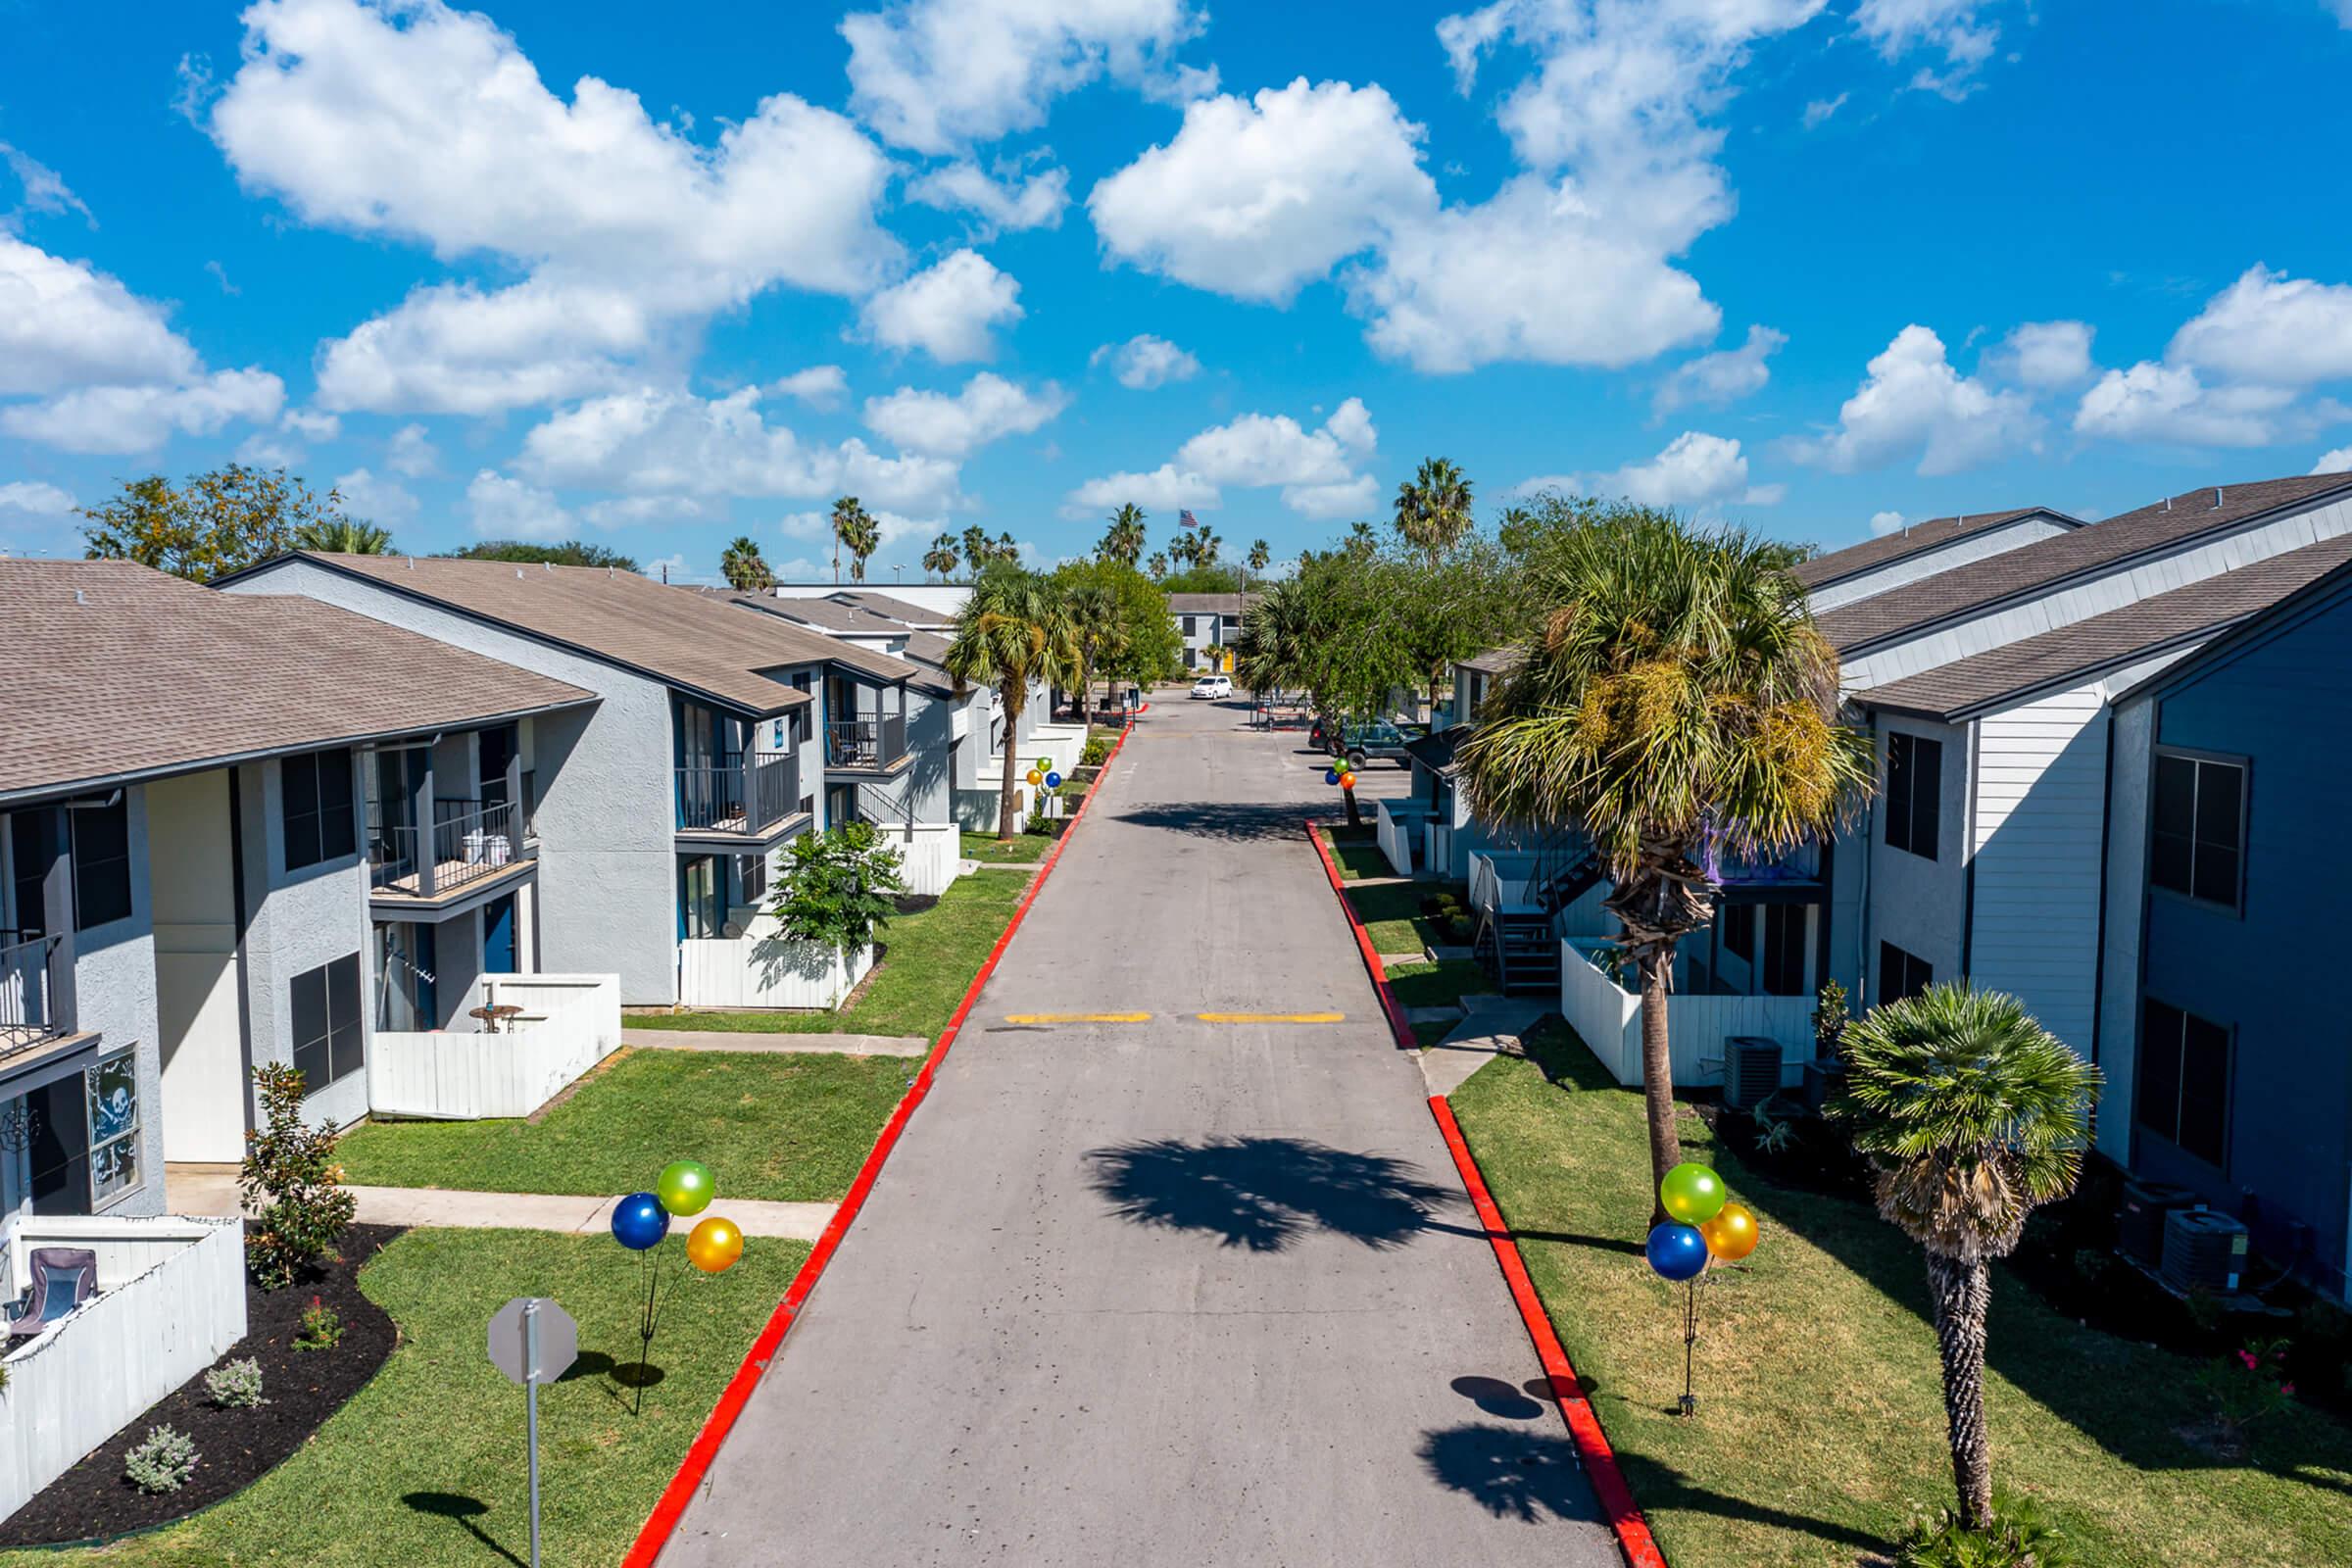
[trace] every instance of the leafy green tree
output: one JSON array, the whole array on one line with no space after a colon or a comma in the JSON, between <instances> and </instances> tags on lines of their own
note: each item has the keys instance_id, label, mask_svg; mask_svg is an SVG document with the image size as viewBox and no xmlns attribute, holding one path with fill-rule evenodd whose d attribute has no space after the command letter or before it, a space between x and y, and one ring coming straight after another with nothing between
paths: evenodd
<instances>
[{"instance_id":1,"label":"leafy green tree","mask_svg":"<svg viewBox=\"0 0 2352 1568\"><path fill-rule=\"evenodd\" d=\"M773 587L775 578L757 542L749 536L738 536L723 550L721 564L722 576L737 591L756 592Z\"/></svg>"},{"instance_id":2,"label":"leafy green tree","mask_svg":"<svg viewBox=\"0 0 2352 1568\"><path fill-rule=\"evenodd\" d=\"M1200 564L1169 574L1163 581L1163 586L1169 593L1240 593L1249 590L1250 585L1245 573L1235 566L1223 564Z\"/></svg>"},{"instance_id":3,"label":"leafy green tree","mask_svg":"<svg viewBox=\"0 0 2352 1568\"><path fill-rule=\"evenodd\" d=\"M247 1263L254 1280L266 1292L291 1285L299 1270L331 1250L356 1213L356 1199L341 1187L341 1171L333 1156L337 1136L329 1123L312 1127L303 1121L304 1073L284 1062L264 1062L252 1070L261 1098L262 1127L247 1134L247 1152L240 1167L239 1188L244 1208L255 1215L246 1231Z\"/></svg>"},{"instance_id":4,"label":"leafy green tree","mask_svg":"<svg viewBox=\"0 0 2352 1568\"><path fill-rule=\"evenodd\" d=\"M1984 1369L1990 1297L1989 1260L2014 1250L2032 1209L2070 1193L2079 1175L2089 1111L2100 1085L2100 1074L2038 1024L2012 996L1938 984L1916 996L1878 1006L1842 1030L1848 1093L1833 1108L1872 1166L1880 1212L1924 1248L1941 1359L1948 1441L1962 1527L1984 1532L1994 1520L1991 1467L1984 1396Z\"/></svg>"},{"instance_id":5,"label":"leafy green tree","mask_svg":"<svg viewBox=\"0 0 2352 1568\"><path fill-rule=\"evenodd\" d=\"M958 613L956 627L942 664L960 687L993 687L999 695L1004 726L999 820L999 841L1009 842L1017 835L1018 720L1025 710L1031 683L1071 685L1077 675L1080 662L1074 632L1054 580L999 559L982 572Z\"/></svg>"},{"instance_id":6,"label":"leafy green tree","mask_svg":"<svg viewBox=\"0 0 2352 1568\"><path fill-rule=\"evenodd\" d=\"M1532 611L1521 633L1522 662L1486 700L1454 760L1469 804L1487 821L1583 831L1615 886L1605 902L1640 975L1644 1086L1655 1178L1680 1161L1671 1092L1667 1001L1678 943L1711 923L1716 898L1702 865L1710 857L1770 858L1829 833L1866 797L1872 773L1868 739L1839 723L1837 656L1812 620L1803 590L1761 543L1740 532L1692 533L1668 514L1627 506L1597 523L1565 532L1529 567Z\"/></svg>"},{"instance_id":7,"label":"leafy green tree","mask_svg":"<svg viewBox=\"0 0 2352 1568\"><path fill-rule=\"evenodd\" d=\"M1114 562L1069 564L1053 574L1078 657L1077 687L1082 713L1090 701L1092 676L1120 652L1127 634L1118 596L1107 575L1120 569Z\"/></svg>"},{"instance_id":8,"label":"leafy green tree","mask_svg":"<svg viewBox=\"0 0 2352 1568\"><path fill-rule=\"evenodd\" d=\"M294 529L293 545L296 549L327 554L387 555L392 553L393 541L388 530L368 521L347 518L305 522Z\"/></svg>"},{"instance_id":9,"label":"leafy green tree","mask_svg":"<svg viewBox=\"0 0 2352 1568\"><path fill-rule=\"evenodd\" d=\"M636 558L601 545L576 540L554 544L508 540L478 542L444 553L444 558L507 562L516 564L600 567L636 572L642 569Z\"/></svg>"},{"instance_id":10,"label":"leafy green tree","mask_svg":"<svg viewBox=\"0 0 2352 1568\"><path fill-rule=\"evenodd\" d=\"M1098 548L1098 555L1133 568L1146 546L1145 512L1132 503L1123 503L1109 517L1109 527Z\"/></svg>"},{"instance_id":11,"label":"leafy green tree","mask_svg":"<svg viewBox=\"0 0 2352 1568\"><path fill-rule=\"evenodd\" d=\"M922 564L927 574L936 574L942 582L950 581L960 560L954 535L943 532L936 536L923 559Z\"/></svg>"},{"instance_id":12,"label":"leafy green tree","mask_svg":"<svg viewBox=\"0 0 2352 1568\"><path fill-rule=\"evenodd\" d=\"M89 521L83 532L87 559L127 559L196 582L207 582L294 549L297 531L307 524L331 525L343 521L340 494L332 489L321 499L282 469L265 470L234 464L197 475L176 487L160 474L125 482L117 496L100 507L78 509Z\"/></svg>"},{"instance_id":13,"label":"leafy green tree","mask_svg":"<svg viewBox=\"0 0 2352 1568\"><path fill-rule=\"evenodd\" d=\"M1472 484L1448 460L1435 458L1423 461L1414 478L1400 484L1395 504L1394 527L1408 546L1419 551L1433 564L1473 526Z\"/></svg>"},{"instance_id":14,"label":"leafy green tree","mask_svg":"<svg viewBox=\"0 0 2352 1568\"><path fill-rule=\"evenodd\" d=\"M871 823L852 821L794 840L769 901L769 910L777 919L784 939L849 955L870 946L897 912L893 896L905 891L902 853L883 844Z\"/></svg>"}]
</instances>

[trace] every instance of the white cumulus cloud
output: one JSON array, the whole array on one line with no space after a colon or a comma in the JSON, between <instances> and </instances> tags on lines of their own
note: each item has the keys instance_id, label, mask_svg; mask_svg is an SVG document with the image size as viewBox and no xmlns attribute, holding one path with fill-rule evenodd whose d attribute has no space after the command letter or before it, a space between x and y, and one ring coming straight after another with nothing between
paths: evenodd
<instances>
[{"instance_id":1,"label":"white cumulus cloud","mask_svg":"<svg viewBox=\"0 0 2352 1568\"><path fill-rule=\"evenodd\" d=\"M921 349L943 365L985 360L994 357L993 327L1022 318L1018 282L971 249L959 249L930 268L869 298L860 312L865 332L879 345L900 350Z\"/></svg>"},{"instance_id":2,"label":"white cumulus cloud","mask_svg":"<svg viewBox=\"0 0 2352 1568\"><path fill-rule=\"evenodd\" d=\"M270 372L249 369L220 371L185 385L129 386L110 385L79 388L37 403L0 407L0 432L78 453L127 455L154 450L176 433L204 436L216 434L232 421L268 422L275 417L283 402L283 384Z\"/></svg>"},{"instance_id":3,"label":"white cumulus cloud","mask_svg":"<svg viewBox=\"0 0 2352 1568\"><path fill-rule=\"evenodd\" d=\"M14 481L0 485L0 511L11 511L39 515L63 515L72 512L75 505L74 498L64 489L43 481Z\"/></svg>"},{"instance_id":4,"label":"white cumulus cloud","mask_svg":"<svg viewBox=\"0 0 2352 1568\"><path fill-rule=\"evenodd\" d=\"M906 193L913 201L942 210L969 212L978 220L983 235L992 236L997 232L1057 227L1068 200L1068 172L1055 166L1027 174L1002 170L993 174L973 161L963 159L908 180Z\"/></svg>"},{"instance_id":5,"label":"white cumulus cloud","mask_svg":"<svg viewBox=\"0 0 2352 1568\"><path fill-rule=\"evenodd\" d=\"M1090 357L1090 365L1108 363L1119 384L1133 390L1152 390L1169 382L1187 380L1198 374L1202 367L1197 357L1168 340L1147 333L1136 335L1122 344L1102 344Z\"/></svg>"},{"instance_id":6,"label":"white cumulus cloud","mask_svg":"<svg viewBox=\"0 0 2352 1568\"><path fill-rule=\"evenodd\" d=\"M1008 435L1030 433L1057 416L1068 403L1062 391L1051 381L1033 391L991 372L980 372L956 395L906 388L888 396L868 400L864 407L865 425L904 451L959 459L986 444Z\"/></svg>"},{"instance_id":7,"label":"white cumulus cloud","mask_svg":"<svg viewBox=\"0 0 2352 1568\"><path fill-rule=\"evenodd\" d=\"M1869 520L1870 531L1875 536L1885 536L1902 529L1906 520L1904 514L1898 511L1885 510L1873 514Z\"/></svg>"},{"instance_id":8,"label":"white cumulus cloud","mask_svg":"<svg viewBox=\"0 0 2352 1568\"><path fill-rule=\"evenodd\" d=\"M414 494L395 480L380 476L363 466L341 475L334 482L334 488L341 495L347 514L381 524L394 524L414 518L419 512L419 502Z\"/></svg>"},{"instance_id":9,"label":"white cumulus cloud","mask_svg":"<svg viewBox=\"0 0 2352 1568\"><path fill-rule=\"evenodd\" d=\"M1653 399L1653 408L1661 414L1691 405L1720 408L1759 392L1770 379L1769 358L1788 341L1786 333L1759 324L1750 326L1741 347L1703 355L1675 368L1663 381Z\"/></svg>"},{"instance_id":10,"label":"white cumulus cloud","mask_svg":"<svg viewBox=\"0 0 2352 1568\"><path fill-rule=\"evenodd\" d=\"M2322 455L2309 471L2313 474L2330 474L2352 471L2352 446L2329 450Z\"/></svg>"},{"instance_id":11,"label":"white cumulus cloud","mask_svg":"<svg viewBox=\"0 0 2352 1568\"><path fill-rule=\"evenodd\" d=\"M2352 285L2294 278L2257 264L2212 300L2174 335L2166 359L2233 379L2264 384L2298 386L2352 376Z\"/></svg>"},{"instance_id":12,"label":"white cumulus cloud","mask_svg":"<svg viewBox=\"0 0 2352 1568\"><path fill-rule=\"evenodd\" d=\"M2064 319L2021 324L2004 339L1997 358L2006 370L2025 386L2043 390L2077 385L2092 373L2091 345L2095 329L2083 321Z\"/></svg>"},{"instance_id":13,"label":"white cumulus cloud","mask_svg":"<svg viewBox=\"0 0 2352 1568\"><path fill-rule=\"evenodd\" d=\"M573 518L551 492L485 468L478 471L467 487L466 498L472 528L483 537L533 540L561 539L573 531Z\"/></svg>"},{"instance_id":14,"label":"white cumulus cloud","mask_svg":"<svg viewBox=\"0 0 2352 1568\"><path fill-rule=\"evenodd\" d=\"M388 444L386 463L396 472L412 478L428 476L438 471L438 453L422 423L411 423L397 430Z\"/></svg>"},{"instance_id":15,"label":"white cumulus cloud","mask_svg":"<svg viewBox=\"0 0 2352 1568\"><path fill-rule=\"evenodd\" d=\"M2040 422L2025 393L1993 388L1978 378L1961 376L1948 362L1942 340L1929 327L1912 323L1898 332L1886 349L1867 363L1864 382L1841 407L1837 427L1819 439L1791 442L1789 451L1796 459L1842 472L1882 466L1917 456L1917 472L1927 475L1953 473L2036 442Z\"/></svg>"},{"instance_id":16,"label":"white cumulus cloud","mask_svg":"<svg viewBox=\"0 0 2352 1568\"><path fill-rule=\"evenodd\" d=\"M1909 85L1958 101L1975 88L1977 73L1992 58L1999 36L1998 24L1979 20L1980 0L1861 0L1854 13L1854 24L1889 63L1917 49L1929 49L1942 54L1942 68L1920 67Z\"/></svg>"},{"instance_id":17,"label":"white cumulus cloud","mask_svg":"<svg viewBox=\"0 0 2352 1568\"><path fill-rule=\"evenodd\" d=\"M2200 446L2250 447L2267 445L2308 427L2310 421L2290 415L2293 393L2282 388L2248 385L2207 386L2191 367L2141 361L2127 369L2109 369L2084 393L2075 415L2074 427L2081 434L2130 441L2155 441Z\"/></svg>"},{"instance_id":18,"label":"white cumulus cloud","mask_svg":"<svg viewBox=\"0 0 2352 1568\"><path fill-rule=\"evenodd\" d=\"M1781 499L1781 486L1750 486L1748 463L1739 440L1697 431L1685 431L1651 459L1605 473L1580 477L1574 488L1589 494L1623 497L1648 507L1700 509L1737 501L1752 505L1771 505Z\"/></svg>"},{"instance_id":19,"label":"white cumulus cloud","mask_svg":"<svg viewBox=\"0 0 2352 1568\"><path fill-rule=\"evenodd\" d=\"M1090 480L1067 493L1062 514L1080 518L1130 500L1152 511L1220 506L1222 487L1280 488L1285 505L1306 516L1329 517L1366 509L1377 494L1370 476L1357 470L1377 450L1377 430L1361 399L1349 397L1318 428L1309 429L1291 416L1250 413L1194 435L1165 463L1151 471L1113 473Z\"/></svg>"}]
</instances>

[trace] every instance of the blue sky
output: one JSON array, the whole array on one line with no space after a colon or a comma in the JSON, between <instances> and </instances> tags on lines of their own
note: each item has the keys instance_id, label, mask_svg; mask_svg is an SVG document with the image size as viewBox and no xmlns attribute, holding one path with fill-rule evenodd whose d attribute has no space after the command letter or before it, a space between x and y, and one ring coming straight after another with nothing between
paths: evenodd
<instances>
[{"instance_id":1,"label":"blue sky","mask_svg":"<svg viewBox=\"0 0 2352 1568\"><path fill-rule=\"evenodd\" d=\"M2191 486L2352 465L2352 218L2328 194L2352 143L2337 98L2352 49L2352 0L2179 0L2132 7L1895 0L1508 0L1483 7L1112 0L914 0L843 13L808 6L307 0L108 7L0 2L0 550L76 552L75 516L126 477L243 461L285 466L424 551L490 534L591 538L706 577L727 537L750 532L780 565L826 559L821 514L847 491L886 518L881 582L943 530L1011 531L1043 562L1090 548L1117 499L1146 507L1156 546L1189 505L1237 552L1263 536L1280 558L1388 510L1396 483L1431 454L1464 466L1488 514L1534 482L1623 494L1835 547L1904 519L2035 503L2096 517Z\"/></svg>"}]
</instances>

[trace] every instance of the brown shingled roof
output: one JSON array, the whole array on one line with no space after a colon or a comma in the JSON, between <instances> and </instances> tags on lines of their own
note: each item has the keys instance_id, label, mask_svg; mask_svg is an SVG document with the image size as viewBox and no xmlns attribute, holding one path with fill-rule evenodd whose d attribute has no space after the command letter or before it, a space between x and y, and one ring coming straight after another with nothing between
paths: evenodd
<instances>
[{"instance_id":1,"label":"brown shingled roof","mask_svg":"<svg viewBox=\"0 0 2352 1568\"><path fill-rule=\"evenodd\" d=\"M596 701L587 691L309 598L218 593L130 563L0 559L0 798L44 793L378 738L478 724Z\"/></svg>"},{"instance_id":2,"label":"brown shingled roof","mask_svg":"<svg viewBox=\"0 0 2352 1568\"><path fill-rule=\"evenodd\" d=\"M309 560L622 666L760 717L811 701L763 671L811 662L833 662L891 684L909 678L913 670L903 662L771 617L745 616L724 594L663 585L630 571L455 559L302 554Z\"/></svg>"},{"instance_id":3,"label":"brown shingled roof","mask_svg":"<svg viewBox=\"0 0 2352 1568\"><path fill-rule=\"evenodd\" d=\"M1474 657L1457 661L1458 666L1497 676L1507 674L1517 667L1525 656L1524 649L1518 645L1511 645L1487 651Z\"/></svg>"},{"instance_id":4,"label":"brown shingled roof","mask_svg":"<svg viewBox=\"0 0 2352 1568\"><path fill-rule=\"evenodd\" d=\"M1989 609L2010 598L2112 566L2134 556L2247 522L2267 513L2352 487L2352 474L2298 476L2219 487L2208 486L1972 564L1966 569L1942 573L1823 613L1818 624L1839 653L1852 654L1950 617Z\"/></svg>"},{"instance_id":5,"label":"brown shingled roof","mask_svg":"<svg viewBox=\"0 0 2352 1568\"><path fill-rule=\"evenodd\" d=\"M952 614L936 612L893 596L868 590L841 590L827 597L832 601L851 605L886 618L916 625L930 625L948 622L954 618Z\"/></svg>"},{"instance_id":6,"label":"brown shingled roof","mask_svg":"<svg viewBox=\"0 0 2352 1568\"><path fill-rule=\"evenodd\" d=\"M2178 644L2205 637L2269 608L2352 561L2352 535L2339 535L2127 605L2123 608L1919 673L1859 694L1857 703L1947 719L1960 718L2072 678L2132 662Z\"/></svg>"},{"instance_id":7,"label":"brown shingled roof","mask_svg":"<svg viewBox=\"0 0 2352 1568\"><path fill-rule=\"evenodd\" d=\"M924 659L914 650L917 639L937 644L943 656L947 643L942 639L852 605L834 600L780 596L746 592L732 595L733 602L760 612L848 636L890 637L903 640L904 660L911 671L906 684L931 696L954 696L953 684L939 667L940 659Z\"/></svg>"},{"instance_id":8,"label":"brown shingled roof","mask_svg":"<svg viewBox=\"0 0 2352 1568\"><path fill-rule=\"evenodd\" d=\"M1244 614L1263 596L1255 593L1170 593L1166 597L1173 613L1190 613Z\"/></svg>"},{"instance_id":9,"label":"brown shingled roof","mask_svg":"<svg viewBox=\"0 0 2352 1568\"><path fill-rule=\"evenodd\" d=\"M2039 515L2073 526L2077 520L2044 508L2025 508L1933 518L1842 549L1812 558L1792 568L1795 577L1808 588L1816 588L2021 519Z\"/></svg>"}]
</instances>

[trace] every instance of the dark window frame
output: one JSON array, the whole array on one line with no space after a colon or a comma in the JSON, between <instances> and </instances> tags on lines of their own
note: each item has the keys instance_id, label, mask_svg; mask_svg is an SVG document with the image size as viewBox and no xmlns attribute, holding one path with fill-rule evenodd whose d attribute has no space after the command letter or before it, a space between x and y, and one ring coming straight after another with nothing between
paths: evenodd
<instances>
[{"instance_id":1,"label":"dark window frame","mask_svg":"<svg viewBox=\"0 0 2352 1568\"><path fill-rule=\"evenodd\" d=\"M2131 1112L2133 1131L2153 1136L2184 1156L2227 1176L2230 1168L2237 1028L2216 1022L2191 1010L2143 992ZM2218 1096L2212 1106L2212 1143L2188 1140L2192 1038L2198 1029L2205 1033L2196 1043L2219 1052ZM2160 1011L2178 1020L2178 1039L2164 1041ZM2174 1065L2169 1086L2151 1068L2167 1059ZM2148 1112L2165 1110L2165 1104L2153 1098L2160 1093L2169 1098L2169 1116L2162 1120L2151 1119Z\"/></svg>"},{"instance_id":2,"label":"dark window frame","mask_svg":"<svg viewBox=\"0 0 2352 1568\"><path fill-rule=\"evenodd\" d=\"M135 912L132 884L132 866L127 791L119 791L107 802L73 803L65 812L74 906L74 923L77 933L127 919ZM120 824L121 848L90 842L91 828L102 819Z\"/></svg>"},{"instance_id":3,"label":"dark window frame","mask_svg":"<svg viewBox=\"0 0 2352 1568\"><path fill-rule=\"evenodd\" d=\"M1934 861L1939 858L1943 740L1903 730L1887 730L1886 809L1883 817L1885 842L1891 848Z\"/></svg>"},{"instance_id":4,"label":"dark window frame","mask_svg":"<svg viewBox=\"0 0 2352 1568\"><path fill-rule=\"evenodd\" d=\"M1808 906L1798 903L1764 905L1762 916L1762 959L1754 973L1757 994L1775 996L1805 996L1811 994L1804 982L1808 967L1811 926L1807 915ZM1793 985L1788 985L1784 971L1792 971L1795 977Z\"/></svg>"},{"instance_id":5,"label":"dark window frame","mask_svg":"<svg viewBox=\"0 0 2352 1568\"><path fill-rule=\"evenodd\" d=\"M2251 789L2251 757L2158 744L2153 750L2149 771L2148 806L2147 880L2151 890L2208 909L2226 910L2242 916L2245 906ZM2232 843L2203 837L2207 824L2201 820L2207 769L2230 769L2236 773L2236 797ZM2160 795L2168 761L2191 765L2188 830L2185 834L2161 829ZM2230 897L2226 901L2199 890L2203 858L2224 854L2235 860L2226 871ZM2167 839L2179 842L2185 849L2184 886L2160 879L2167 857L2162 854ZM2225 872L2217 869L2214 880L2224 880Z\"/></svg>"},{"instance_id":6,"label":"dark window frame","mask_svg":"<svg viewBox=\"0 0 2352 1568\"><path fill-rule=\"evenodd\" d=\"M364 998L360 952L356 951L295 975L289 983L289 1019L292 1042L290 1062L304 1074L304 1096L311 1097L366 1068L366 1037L362 1017Z\"/></svg>"},{"instance_id":7,"label":"dark window frame","mask_svg":"<svg viewBox=\"0 0 2352 1568\"><path fill-rule=\"evenodd\" d=\"M1722 910L1722 946L1724 951L1752 964L1754 960L1757 923L1755 917L1756 906L1749 904L1727 904Z\"/></svg>"},{"instance_id":8,"label":"dark window frame","mask_svg":"<svg viewBox=\"0 0 2352 1568\"><path fill-rule=\"evenodd\" d=\"M354 857L358 852L355 769L347 748L329 748L283 758L280 762L280 819L284 842L284 868L289 872Z\"/></svg>"},{"instance_id":9,"label":"dark window frame","mask_svg":"<svg viewBox=\"0 0 2352 1568\"><path fill-rule=\"evenodd\" d=\"M1882 938L1880 944L1878 974L1878 994L1874 999L1874 1004L1882 1004L1918 995L1934 982L1934 965L1928 960Z\"/></svg>"}]
</instances>

